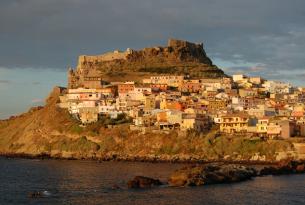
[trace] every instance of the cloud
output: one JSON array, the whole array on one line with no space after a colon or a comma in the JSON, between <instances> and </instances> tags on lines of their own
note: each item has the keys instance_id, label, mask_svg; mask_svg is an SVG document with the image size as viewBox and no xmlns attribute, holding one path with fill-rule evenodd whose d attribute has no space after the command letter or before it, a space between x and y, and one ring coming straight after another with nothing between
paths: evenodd
<instances>
[{"instance_id":1,"label":"cloud","mask_svg":"<svg viewBox=\"0 0 305 205\"><path fill-rule=\"evenodd\" d=\"M265 69L265 67L261 66L252 66L254 67L250 67L249 70L251 70L253 72L259 72Z\"/></svg>"},{"instance_id":2,"label":"cloud","mask_svg":"<svg viewBox=\"0 0 305 205\"><path fill-rule=\"evenodd\" d=\"M10 84L12 82L9 80L0 80L0 84Z\"/></svg>"},{"instance_id":3,"label":"cloud","mask_svg":"<svg viewBox=\"0 0 305 205\"><path fill-rule=\"evenodd\" d=\"M208 55L213 59L219 59L230 62L238 66L242 64L264 65L265 70L279 71L288 69L300 72L304 69L305 61L303 52L305 48L305 2L301 0L288 1L284 0L258 0L254 1L236 0L192 0L188 1L182 0L157 0L153 1L147 0L114 0L110 1L102 0L83 1L79 0L29 0L25 1L15 0L1 0L0 5L0 24L1 28L0 39L1 46L0 51L0 66L8 67L57 68L65 69L69 66L74 66L77 61L77 56L83 54L99 54L113 49L139 48L166 43L167 38L174 37L197 42L204 41Z\"/></svg>"},{"instance_id":4,"label":"cloud","mask_svg":"<svg viewBox=\"0 0 305 205\"><path fill-rule=\"evenodd\" d=\"M44 102L44 100L39 98L35 98L31 100L31 103L40 103Z\"/></svg>"}]
</instances>

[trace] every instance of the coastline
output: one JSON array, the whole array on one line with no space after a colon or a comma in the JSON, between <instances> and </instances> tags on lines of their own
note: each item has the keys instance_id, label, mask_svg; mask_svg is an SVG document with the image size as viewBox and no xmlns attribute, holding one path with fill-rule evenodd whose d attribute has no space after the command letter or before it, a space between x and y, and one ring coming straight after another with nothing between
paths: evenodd
<instances>
[{"instance_id":1,"label":"coastline","mask_svg":"<svg viewBox=\"0 0 305 205\"><path fill-rule=\"evenodd\" d=\"M163 159L160 157L154 157L132 156L125 156L123 157L116 155L100 157L76 157L70 156L72 157L53 156L47 153L36 154L18 153L4 153L0 153L0 157L6 158L35 159L46 160L50 159L55 160L82 160L95 161L104 162L109 161L132 162L158 163L165 163L188 164L201 164L220 163L227 164L252 165L278 165L281 161L274 161L242 160L232 160L218 159L213 160L195 159L181 159L177 158L167 159Z\"/></svg>"},{"instance_id":2,"label":"coastline","mask_svg":"<svg viewBox=\"0 0 305 205\"><path fill-rule=\"evenodd\" d=\"M165 182L161 182L158 178L154 178L146 177L146 173L143 175L134 175L135 177L127 182L128 189L151 188L155 186L160 186L164 185L172 187L180 187L197 186L217 184L230 184L250 180L257 177L301 174L305 174L305 161L286 160L277 162L257 161L244 161L222 160L206 161L208 160L178 160L174 161L170 160L158 160L146 158L138 158L136 157L123 159L119 157L111 158L73 158L55 157L45 153L35 155L20 153L0 153L0 158L2 157L8 159L28 159L51 160L73 160L78 161L82 160L93 161L100 163L108 161L115 162L154 163L157 167L158 164L180 164L183 166L170 174ZM30 198L37 198L41 197L41 192L33 192L30 196ZM118 187L115 184L114 187Z\"/></svg>"}]
</instances>

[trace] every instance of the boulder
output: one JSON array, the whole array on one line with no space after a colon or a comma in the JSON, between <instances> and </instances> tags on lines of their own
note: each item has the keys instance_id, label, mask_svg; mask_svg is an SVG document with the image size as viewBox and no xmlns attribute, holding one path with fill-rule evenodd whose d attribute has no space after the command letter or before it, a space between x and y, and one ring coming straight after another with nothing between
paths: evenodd
<instances>
[{"instance_id":1,"label":"boulder","mask_svg":"<svg viewBox=\"0 0 305 205\"><path fill-rule=\"evenodd\" d=\"M224 167L223 165L217 173L218 175L223 176L224 180L220 181L220 183L228 183L244 181L250 179L255 176L257 175L257 171L253 168L237 165L225 165Z\"/></svg>"},{"instance_id":2,"label":"boulder","mask_svg":"<svg viewBox=\"0 0 305 205\"><path fill-rule=\"evenodd\" d=\"M110 188L113 190L120 190L122 188L116 184L115 184Z\"/></svg>"},{"instance_id":3,"label":"boulder","mask_svg":"<svg viewBox=\"0 0 305 205\"><path fill-rule=\"evenodd\" d=\"M281 175L299 173L305 173L305 163L300 161L291 161L287 160L289 161L283 161L279 162L276 166L271 166L265 167L261 170L259 175L261 176L268 175Z\"/></svg>"},{"instance_id":4,"label":"boulder","mask_svg":"<svg viewBox=\"0 0 305 205\"><path fill-rule=\"evenodd\" d=\"M248 180L257 175L256 170L252 168L247 167L238 165L227 165L221 164L223 165L212 165L206 166L202 165L200 166L198 165L185 167L181 169L177 170L170 176L169 181L170 186L197 186L209 184L230 183L243 181Z\"/></svg>"},{"instance_id":5,"label":"boulder","mask_svg":"<svg viewBox=\"0 0 305 205\"><path fill-rule=\"evenodd\" d=\"M269 167L265 167L260 170L259 175L260 176L272 175L276 175L278 173L278 169L275 167L271 166Z\"/></svg>"},{"instance_id":6,"label":"boulder","mask_svg":"<svg viewBox=\"0 0 305 205\"><path fill-rule=\"evenodd\" d=\"M171 186L196 186L203 185L205 182L202 176L203 168L204 167L196 166L187 166L175 171L170 177L168 181Z\"/></svg>"},{"instance_id":7,"label":"boulder","mask_svg":"<svg viewBox=\"0 0 305 205\"><path fill-rule=\"evenodd\" d=\"M127 186L128 184L128 188L150 188L155 186L159 186L163 184L160 180L147 177L141 176L136 176L135 178L129 181L128 180Z\"/></svg>"},{"instance_id":8,"label":"boulder","mask_svg":"<svg viewBox=\"0 0 305 205\"><path fill-rule=\"evenodd\" d=\"M299 173L305 173L305 164L300 164L296 166L296 172Z\"/></svg>"},{"instance_id":9,"label":"boulder","mask_svg":"<svg viewBox=\"0 0 305 205\"><path fill-rule=\"evenodd\" d=\"M35 192L29 192L28 195L29 198L39 198L43 197L43 196L42 192L38 191L33 191Z\"/></svg>"},{"instance_id":10,"label":"boulder","mask_svg":"<svg viewBox=\"0 0 305 205\"><path fill-rule=\"evenodd\" d=\"M29 198L35 198L50 197L52 194L48 191L32 191L34 192L29 192L28 195Z\"/></svg>"}]
</instances>

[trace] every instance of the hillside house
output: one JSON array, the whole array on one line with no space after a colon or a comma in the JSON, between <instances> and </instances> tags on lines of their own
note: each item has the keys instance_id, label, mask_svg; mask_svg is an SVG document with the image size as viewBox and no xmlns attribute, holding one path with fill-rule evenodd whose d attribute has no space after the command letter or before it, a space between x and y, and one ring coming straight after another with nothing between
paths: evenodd
<instances>
[{"instance_id":1,"label":"hillside house","mask_svg":"<svg viewBox=\"0 0 305 205\"><path fill-rule=\"evenodd\" d=\"M270 118L271 117L263 117L258 119L258 123L256 125L256 133L260 136L266 136L267 134L268 126Z\"/></svg>"},{"instance_id":2,"label":"hillside house","mask_svg":"<svg viewBox=\"0 0 305 205\"><path fill-rule=\"evenodd\" d=\"M245 113L232 113L234 114L229 114L222 116L221 115L220 127L220 131L224 133L230 133L230 134L243 132L247 132L248 123L249 119L249 115Z\"/></svg>"},{"instance_id":3,"label":"hillside house","mask_svg":"<svg viewBox=\"0 0 305 205\"><path fill-rule=\"evenodd\" d=\"M123 95L134 90L135 88L135 83L133 82L124 82L126 83L121 83L117 85L118 87L118 92L119 96L122 95Z\"/></svg>"},{"instance_id":4,"label":"hillside house","mask_svg":"<svg viewBox=\"0 0 305 205\"><path fill-rule=\"evenodd\" d=\"M168 75L160 75L158 76L151 76L150 79L150 83L153 84L166 84L167 86L174 87L180 87L182 85L184 78L184 76Z\"/></svg>"},{"instance_id":5,"label":"hillside house","mask_svg":"<svg viewBox=\"0 0 305 205\"><path fill-rule=\"evenodd\" d=\"M272 139L276 138L280 138L285 139L289 138L295 135L296 126L295 122L288 120L273 120L269 122L267 129L267 136Z\"/></svg>"},{"instance_id":6,"label":"hillside house","mask_svg":"<svg viewBox=\"0 0 305 205\"><path fill-rule=\"evenodd\" d=\"M79 109L79 117L81 121L83 124L87 124L92 123L98 121L98 108L96 107L84 107Z\"/></svg>"}]
</instances>

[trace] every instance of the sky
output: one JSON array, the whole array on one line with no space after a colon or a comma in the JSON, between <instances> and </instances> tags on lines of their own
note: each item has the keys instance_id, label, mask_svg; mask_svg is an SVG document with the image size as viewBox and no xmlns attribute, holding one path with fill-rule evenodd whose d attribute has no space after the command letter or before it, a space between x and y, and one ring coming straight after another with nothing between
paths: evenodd
<instances>
[{"instance_id":1,"label":"sky","mask_svg":"<svg viewBox=\"0 0 305 205\"><path fill-rule=\"evenodd\" d=\"M305 0L299 0L155 0L92 0L88 1L80 0L0 0L0 119L26 111L29 107L41 104L54 85L66 86L66 71L69 66L75 67L79 55L85 54L90 55L100 54L111 50L131 48L136 49L158 45L165 45L169 37L187 40L193 42L203 42L206 52L216 65L228 74L241 73L249 75L262 76L268 79L285 81L304 86L305 70Z\"/></svg>"}]
</instances>

